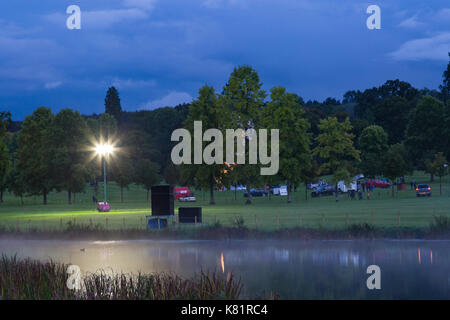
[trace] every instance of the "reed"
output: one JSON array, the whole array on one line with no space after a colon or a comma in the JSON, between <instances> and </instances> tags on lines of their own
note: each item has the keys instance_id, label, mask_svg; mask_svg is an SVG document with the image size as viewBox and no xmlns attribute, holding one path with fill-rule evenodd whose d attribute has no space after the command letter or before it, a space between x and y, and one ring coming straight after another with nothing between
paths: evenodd
<instances>
[{"instance_id":1,"label":"reed","mask_svg":"<svg viewBox=\"0 0 450 320\"><path fill-rule=\"evenodd\" d=\"M102 271L84 275L82 279L81 289L77 291L71 290L66 286L69 275L67 271L68 265L52 261L42 262L29 259L20 259L3 255L0 262L0 299L5 300L127 300L172 300L176 299L191 300L202 300L219 299L232 300L239 299L243 286L240 279L235 279L231 273L226 277L215 272L211 273L202 272L189 279L184 279L176 275L164 273L144 274L140 273L136 275L123 273L115 274Z\"/></svg>"}]
</instances>

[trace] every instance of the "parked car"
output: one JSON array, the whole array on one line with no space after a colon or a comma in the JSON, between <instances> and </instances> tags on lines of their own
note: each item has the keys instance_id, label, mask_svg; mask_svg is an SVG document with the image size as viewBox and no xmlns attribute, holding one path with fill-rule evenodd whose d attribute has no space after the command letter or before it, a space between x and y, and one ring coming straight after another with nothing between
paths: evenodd
<instances>
[{"instance_id":1,"label":"parked car","mask_svg":"<svg viewBox=\"0 0 450 320\"><path fill-rule=\"evenodd\" d=\"M251 196L254 197L260 197L267 196L268 194L265 190L261 189L251 189L250 192ZM248 192L245 192L244 195L244 197L248 197Z\"/></svg>"},{"instance_id":2,"label":"parked car","mask_svg":"<svg viewBox=\"0 0 450 320\"><path fill-rule=\"evenodd\" d=\"M178 199L187 197L191 196L191 193L189 187L175 187L173 190L173 194L175 199Z\"/></svg>"},{"instance_id":3,"label":"parked car","mask_svg":"<svg viewBox=\"0 0 450 320\"><path fill-rule=\"evenodd\" d=\"M365 182L365 186L367 187L372 185L376 188L386 188L386 189L391 187L391 185L387 180L383 179L370 179Z\"/></svg>"},{"instance_id":4,"label":"parked car","mask_svg":"<svg viewBox=\"0 0 450 320\"><path fill-rule=\"evenodd\" d=\"M418 197L422 196L426 196L430 197L431 195L431 187L427 184L418 184L416 190L416 196Z\"/></svg>"},{"instance_id":5,"label":"parked car","mask_svg":"<svg viewBox=\"0 0 450 320\"><path fill-rule=\"evenodd\" d=\"M327 186L319 186L315 191L314 189L311 193L311 197L317 197L333 195L335 192L335 187L334 187L330 185L325 185Z\"/></svg>"},{"instance_id":6,"label":"parked car","mask_svg":"<svg viewBox=\"0 0 450 320\"><path fill-rule=\"evenodd\" d=\"M182 197L177 199L181 202L196 202L196 198L192 193L191 195L187 197Z\"/></svg>"},{"instance_id":7,"label":"parked car","mask_svg":"<svg viewBox=\"0 0 450 320\"><path fill-rule=\"evenodd\" d=\"M375 182L375 187L378 188L390 188L391 186L391 184L386 180L388 179L376 179Z\"/></svg>"},{"instance_id":8,"label":"parked car","mask_svg":"<svg viewBox=\"0 0 450 320\"><path fill-rule=\"evenodd\" d=\"M314 190L321 186L324 186L328 184L323 180L321 180L317 183L311 183L307 185L307 188L310 190Z\"/></svg>"}]
</instances>

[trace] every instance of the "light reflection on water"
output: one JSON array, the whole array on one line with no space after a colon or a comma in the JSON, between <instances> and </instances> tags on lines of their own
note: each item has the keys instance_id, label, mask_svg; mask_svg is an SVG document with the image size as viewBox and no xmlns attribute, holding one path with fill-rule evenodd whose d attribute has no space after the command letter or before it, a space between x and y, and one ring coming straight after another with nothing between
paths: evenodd
<instances>
[{"instance_id":1,"label":"light reflection on water","mask_svg":"<svg viewBox=\"0 0 450 320\"><path fill-rule=\"evenodd\" d=\"M241 277L245 287L245 294L251 297L275 290L284 299L365 299L393 298L414 299L450 298L450 241L389 241L385 240L369 241L176 241L38 241L0 240L0 252L10 255L45 260L49 259L79 265L83 273L101 270L131 273L172 272L185 277L191 276L201 271L215 271L226 274L230 271ZM381 267L381 291L371 291L366 288L366 268L373 263Z\"/></svg>"}]
</instances>

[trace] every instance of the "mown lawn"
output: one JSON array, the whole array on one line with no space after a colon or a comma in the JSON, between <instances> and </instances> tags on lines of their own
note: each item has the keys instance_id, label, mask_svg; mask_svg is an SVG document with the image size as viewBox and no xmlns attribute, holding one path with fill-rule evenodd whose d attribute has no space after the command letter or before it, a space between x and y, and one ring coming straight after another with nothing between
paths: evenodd
<instances>
[{"instance_id":1,"label":"mown lawn","mask_svg":"<svg viewBox=\"0 0 450 320\"><path fill-rule=\"evenodd\" d=\"M392 198L390 189L376 189L370 200L349 200L346 194L340 196L340 201L336 203L333 196L305 200L305 191L303 186L293 193L293 203L288 204L286 197L254 198L253 205L246 205L242 192L238 192L236 201L234 191L216 192L216 205L209 205L208 192L196 191L197 202L188 204L175 203L176 207L183 206L203 206L203 221L210 224L217 220L223 225L233 225L236 216L242 216L246 225L252 228L257 227L261 229L272 230L285 227L304 226L334 228L343 228L348 223L372 222L377 226L384 227L397 226L400 218L400 225L411 227L427 227L430 223L433 215L450 215L450 197L448 197L448 186L443 182L443 196L439 195L439 184L437 180L432 186L433 196L429 198L416 198L414 191L407 184L407 190L396 193L396 198ZM49 196L48 205L43 206L41 197L26 197L22 207L19 199L6 193L4 203L0 204L0 226L25 230L29 228L46 229L63 227L70 221L80 224L101 224L106 228L114 229L136 227L145 228L145 216L151 214L150 204L146 199L146 191L135 185L124 191L124 203L120 202L120 189L113 184L108 184L108 196L113 210L109 213L98 213L92 201L93 190L89 186L84 194L77 194L73 205L67 205L67 195L63 193L54 193ZM418 182L429 182L429 176L419 172L412 178L407 176L407 181L414 179ZM99 201L102 197L103 190L101 185L99 191Z\"/></svg>"}]
</instances>

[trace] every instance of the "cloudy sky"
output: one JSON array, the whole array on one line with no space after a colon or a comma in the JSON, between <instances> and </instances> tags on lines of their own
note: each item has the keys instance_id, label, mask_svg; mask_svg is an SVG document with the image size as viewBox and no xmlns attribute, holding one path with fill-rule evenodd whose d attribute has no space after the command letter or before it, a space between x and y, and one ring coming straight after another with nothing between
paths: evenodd
<instances>
[{"instance_id":1,"label":"cloudy sky","mask_svg":"<svg viewBox=\"0 0 450 320\"><path fill-rule=\"evenodd\" d=\"M340 98L348 89L363 89L382 84L385 80L398 78L419 87L437 88L448 59L447 53L450 49L450 5L448 0L423 1L409 0L370 1L343 0L57 0L16 0L0 2L0 110L10 110L17 121L41 105L50 106L54 112L66 107L77 109L84 114L101 113L107 88L113 84L119 89L124 109L132 111L189 102L196 97L199 87L206 83L212 85L220 91L235 65L249 64L257 69L267 90L276 85L282 85L306 99ZM381 30L368 30L366 26L367 8L371 3L381 7ZM82 9L81 30L68 30L66 25L68 5L77 5Z\"/></svg>"}]
</instances>

